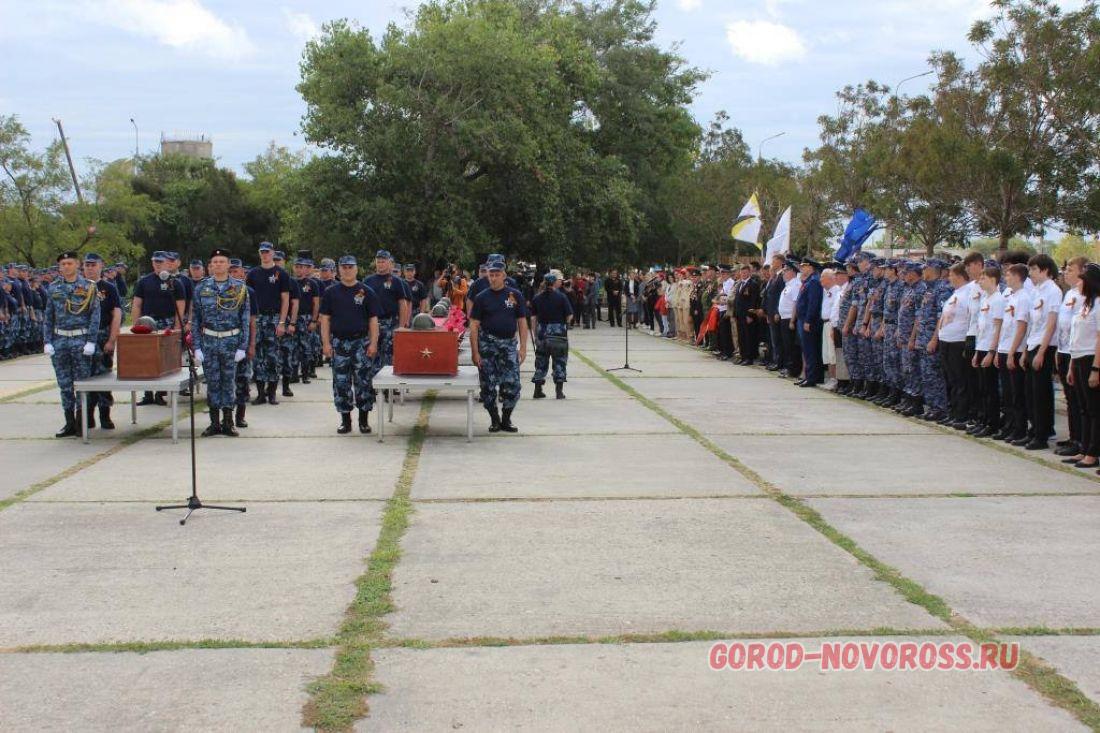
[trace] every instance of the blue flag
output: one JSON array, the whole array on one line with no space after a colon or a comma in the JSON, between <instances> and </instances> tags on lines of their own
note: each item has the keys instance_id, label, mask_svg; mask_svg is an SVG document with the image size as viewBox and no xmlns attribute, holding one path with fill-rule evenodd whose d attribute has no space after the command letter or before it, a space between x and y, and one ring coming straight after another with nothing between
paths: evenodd
<instances>
[{"instance_id":1,"label":"blue flag","mask_svg":"<svg viewBox=\"0 0 1100 733\"><path fill-rule=\"evenodd\" d=\"M865 210L861 208L856 208L852 218L846 228L835 256L838 262L846 262L848 258L860 250L865 242L880 226L875 218Z\"/></svg>"}]
</instances>

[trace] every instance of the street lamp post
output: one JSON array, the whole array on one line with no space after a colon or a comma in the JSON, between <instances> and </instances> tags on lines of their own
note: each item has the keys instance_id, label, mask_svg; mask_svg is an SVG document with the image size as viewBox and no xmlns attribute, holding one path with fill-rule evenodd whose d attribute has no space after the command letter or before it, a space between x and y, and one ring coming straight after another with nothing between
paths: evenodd
<instances>
[{"instance_id":1,"label":"street lamp post","mask_svg":"<svg viewBox=\"0 0 1100 733\"><path fill-rule=\"evenodd\" d=\"M138 127L134 118L130 118L130 121L134 129L135 135L135 149L133 167L133 172L136 177L139 154L139 132Z\"/></svg>"},{"instance_id":2,"label":"street lamp post","mask_svg":"<svg viewBox=\"0 0 1100 733\"><path fill-rule=\"evenodd\" d=\"M900 89L903 84L907 82L933 74L935 70L928 70L928 71L915 75L906 78L897 83L894 88L894 98L900 98Z\"/></svg>"},{"instance_id":3,"label":"street lamp post","mask_svg":"<svg viewBox=\"0 0 1100 733\"><path fill-rule=\"evenodd\" d=\"M758 144L758 162L762 162L762 149L764 144L772 140L776 139L785 135L785 132L781 132L766 138Z\"/></svg>"}]
</instances>

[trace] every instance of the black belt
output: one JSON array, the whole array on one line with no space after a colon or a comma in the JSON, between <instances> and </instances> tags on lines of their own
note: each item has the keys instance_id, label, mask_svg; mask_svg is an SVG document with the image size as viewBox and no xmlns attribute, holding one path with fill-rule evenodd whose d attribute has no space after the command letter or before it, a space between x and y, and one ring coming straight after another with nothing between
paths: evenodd
<instances>
[{"instance_id":1,"label":"black belt","mask_svg":"<svg viewBox=\"0 0 1100 733\"><path fill-rule=\"evenodd\" d=\"M277 316L279 315L279 311L266 312L262 311L257 315L264 316Z\"/></svg>"},{"instance_id":2,"label":"black belt","mask_svg":"<svg viewBox=\"0 0 1100 733\"><path fill-rule=\"evenodd\" d=\"M364 338L366 338L368 334L365 332L361 332L361 333L349 335L335 334L337 333L332 334L333 337L343 340L354 340Z\"/></svg>"}]
</instances>

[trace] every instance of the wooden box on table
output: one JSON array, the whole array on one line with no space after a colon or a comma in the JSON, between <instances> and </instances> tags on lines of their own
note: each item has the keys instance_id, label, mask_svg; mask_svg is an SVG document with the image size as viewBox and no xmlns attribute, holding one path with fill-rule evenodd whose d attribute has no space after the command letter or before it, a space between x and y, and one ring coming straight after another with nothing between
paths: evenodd
<instances>
[{"instance_id":1,"label":"wooden box on table","mask_svg":"<svg viewBox=\"0 0 1100 733\"><path fill-rule=\"evenodd\" d=\"M394 331L393 340L393 369L395 375L407 376L424 375L439 376L455 376L458 372L458 334L443 329L427 330L416 330L401 328Z\"/></svg>"},{"instance_id":2,"label":"wooden box on table","mask_svg":"<svg viewBox=\"0 0 1100 733\"><path fill-rule=\"evenodd\" d=\"M179 370L181 366L181 347L179 333L161 334L157 333L143 334L125 334L119 334L117 346L117 376L121 379L155 379Z\"/></svg>"}]
</instances>

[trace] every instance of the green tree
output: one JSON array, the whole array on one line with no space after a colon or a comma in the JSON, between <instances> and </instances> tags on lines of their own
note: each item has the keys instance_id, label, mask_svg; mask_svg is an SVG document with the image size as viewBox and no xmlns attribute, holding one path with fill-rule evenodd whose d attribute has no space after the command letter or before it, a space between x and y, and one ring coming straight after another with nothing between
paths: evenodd
<instances>
[{"instance_id":1,"label":"green tree","mask_svg":"<svg viewBox=\"0 0 1100 733\"><path fill-rule=\"evenodd\" d=\"M30 135L16 117L0 115L0 231L0 253L6 258L18 259L36 267L52 261L53 257L63 244L62 231L58 224L65 193L69 187L69 177L62 158L63 152L59 141L54 143L41 152L32 151Z\"/></svg>"},{"instance_id":2,"label":"green tree","mask_svg":"<svg viewBox=\"0 0 1100 733\"><path fill-rule=\"evenodd\" d=\"M294 151L271 142L265 151L254 159L244 164L248 179L242 182L244 195L255 216L267 222L267 235L272 242L278 242L289 247L292 243L302 246L308 244L296 236L296 226L300 209L297 204L296 193L299 187L297 177L307 161L303 151Z\"/></svg>"}]
</instances>

